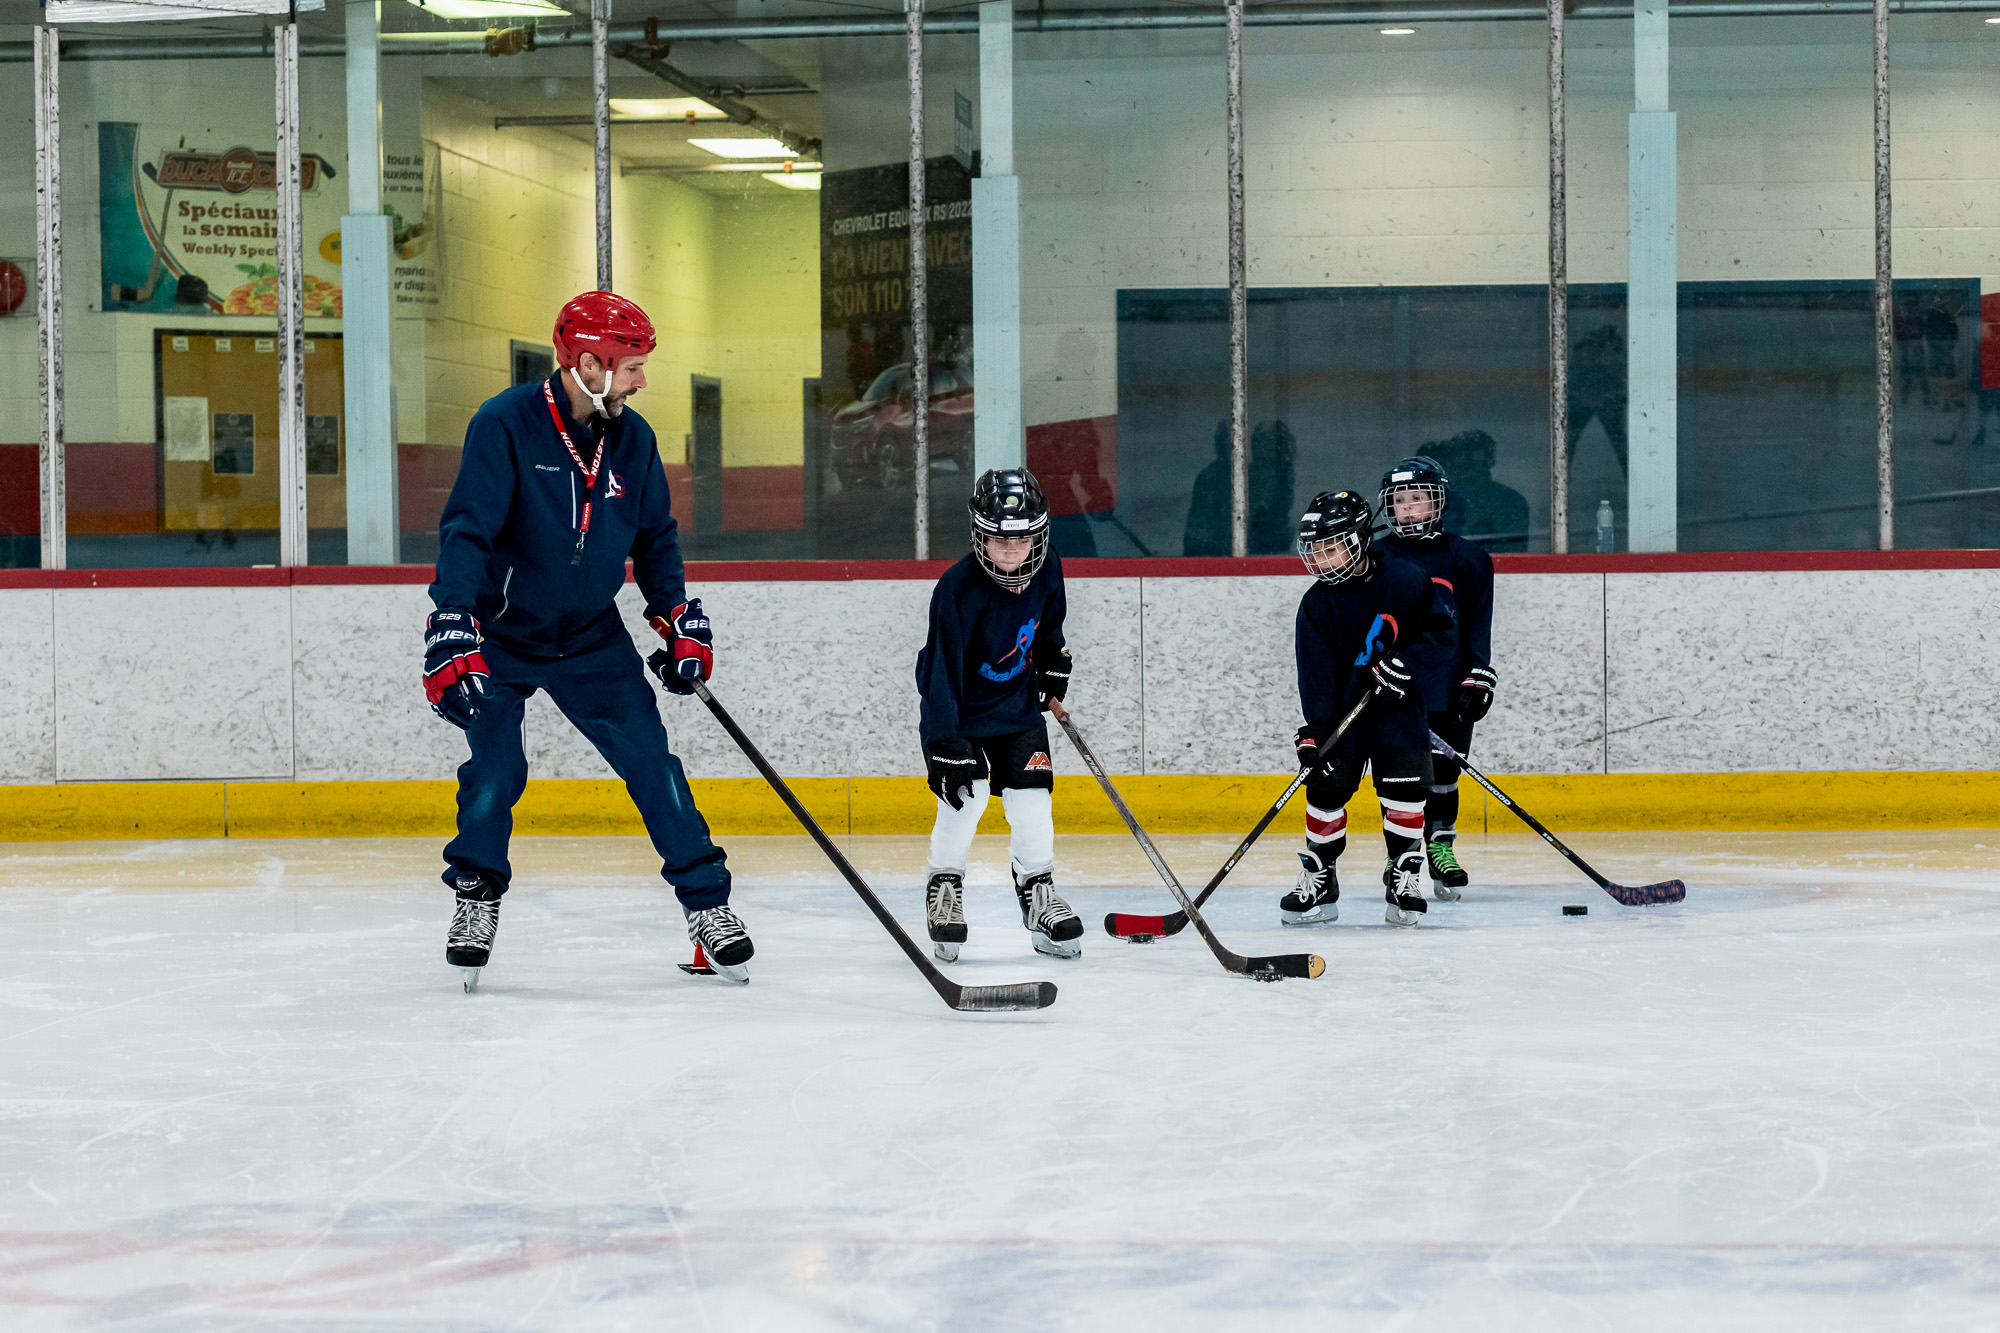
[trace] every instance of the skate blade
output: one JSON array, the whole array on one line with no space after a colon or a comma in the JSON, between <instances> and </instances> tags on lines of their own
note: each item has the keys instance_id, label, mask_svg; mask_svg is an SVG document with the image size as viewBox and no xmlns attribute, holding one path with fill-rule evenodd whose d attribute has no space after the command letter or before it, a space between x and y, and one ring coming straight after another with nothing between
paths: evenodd
<instances>
[{"instance_id":1,"label":"skate blade","mask_svg":"<svg viewBox=\"0 0 2000 1333\"><path fill-rule=\"evenodd\" d=\"M935 958L939 961L949 963L958 961L960 954L961 947L958 943L943 941L933 941L933 951Z\"/></svg>"},{"instance_id":2,"label":"skate blade","mask_svg":"<svg viewBox=\"0 0 2000 1333\"><path fill-rule=\"evenodd\" d=\"M463 992L469 994L477 992L483 968L466 967L460 969L462 976Z\"/></svg>"},{"instance_id":3,"label":"skate blade","mask_svg":"<svg viewBox=\"0 0 2000 1333\"><path fill-rule=\"evenodd\" d=\"M1281 909L1281 925L1288 927L1306 927L1332 924L1338 920L1338 906L1329 904L1304 913L1296 913Z\"/></svg>"},{"instance_id":4,"label":"skate blade","mask_svg":"<svg viewBox=\"0 0 2000 1333\"><path fill-rule=\"evenodd\" d=\"M1080 957L1082 951L1080 940L1066 941L1056 941L1043 932L1030 931L1034 949L1038 952L1051 957L1070 959Z\"/></svg>"},{"instance_id":5,"label":"skate blade","mask_svg":"<svg viewBox=\"0 0 2000 1333\"><path fill-rule=\"evenodd\" d=\"M1462 896L1461 891L1441 883L1437 883L1432 885L1432 895L1435 900L1441 902L1456 902L1461 900Z\"/></svg>"},{"instance_id":6,"label":"skate blade","mask_svg":"<svg viewBox=\"0 0 2000 1333\"><path fill-rule=\"evenodd\" d=\"M1387 924L1400 927L1411 927L1420 923L1424 915L1421 899L1416 899L1418 906L1414 909L1405 908L1394 903L1385 904L1385 920Z\"/></svg>"}]
</instances>

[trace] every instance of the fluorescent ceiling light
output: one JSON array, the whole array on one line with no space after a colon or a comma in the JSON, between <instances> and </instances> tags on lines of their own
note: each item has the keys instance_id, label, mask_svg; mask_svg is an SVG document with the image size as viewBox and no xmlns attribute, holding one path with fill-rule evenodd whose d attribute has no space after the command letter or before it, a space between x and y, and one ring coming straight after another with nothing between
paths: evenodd
<instances>
[{"instance_id":1,"label":"fluorescent ceiling light","mask_svg":"<svg viewBox=\"0 0 2000 1333\"><path fill-rule=\"evenodd\" d=\"M1381 36L1397 36L1414 35L1416 29L1408 27L1386 27L1379 30Z\"/></svg>"},{"instance_id":2,"label":"fluorescent ceiling light","mask_svg":"<svg viewBox=\"0 0 2000 1333\"><path fill-rule=\"evenodd\" d=\"M735 161L715 164L697 169L703 172L710 173L746 172L755 173L768 171L774 164L767 161ZM821 171L822 164L815 162L791 162L792 173L781 172L776 174L788 174Z\"/></svg>"},{"instance_id":3,"label":"fluorescent ceiling light","mask_svg":"<svg viewBox=\"0 0 2000 1333\"><path fill-rule=\"evenodd\" d=\"M667 119L684 119L691 111L697 120L726 119L723 112L701 99L686 97L653 99L611 98L608 106L613 115Z\"/></svg>"},{"instance_id":4,"label":"fluorescent ceiling light","mask_svg":"<svg viewBox=\"0 0 2000 1333\"><path fill-rule=\"evenodd\" d=\"M559 15L568 16L570 11L550 0L409 0L412 4L426 12L445 19L471 19L515 15L526 16Z\"/></svg>"},{"instance_id":5,"label":"fluorescent ceiling light","mask_svg":"<svg viewBox=\"0 0 2000 1333\"><path fill-rule=\"evenodd\" d=\"M763 178L775 184L786 188L798 190L818 191L821 187L821 172L764 172Z\"/></svg>"},{"instance_id":6,"label":"fluorescent ceiling light","mask_svg":"<svg viewBox=\"0 0 2000 1333\"><path fill-rule=\"evenodd\" d=\"M1990 24L2000 25L2000 17L1990 17L1984 20L1985 23Z\"/></svg>"},{"instance_id":7,"label":"fluorescent ceiling light","mask_svg":"<svg viewBox=\"0 0 2000 1333\"><path fill-rule=\"evenodd\" d=\"M773 138L694 138L687 140L691 145L718 156L733 158L768 158L797 157L796 152Z\"/></svg>"}]
</instances>

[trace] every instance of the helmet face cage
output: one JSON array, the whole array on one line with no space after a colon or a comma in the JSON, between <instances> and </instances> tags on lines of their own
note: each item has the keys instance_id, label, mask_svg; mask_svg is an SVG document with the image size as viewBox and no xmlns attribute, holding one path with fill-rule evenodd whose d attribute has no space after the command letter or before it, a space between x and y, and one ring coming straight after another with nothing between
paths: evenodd
<instances>
[{"instance_id":1,"label":"helmet face cage","mask_svg":"<svg viewBox=\"0 0 2000 1333\"><path fill-rule=\"evenodd\" d=\"M1368 541L1365 534L1351 530L1312 540L1300 539L1298 550L1305 567L1320 581L1329 584L1337 584L1357 576L1366 568Z\"/></svg>"},{"instance_id":2,"label":"helmet face cage","mask_svg":"<svg viewBox=\"0 0 2000 1333\"><path fill-rule=\"evenodd\" d=\"M1350 491L1317 495L1300 521L1297 549L1303 564L1316 579L1328 584L1337 584L1364 574L1369 567L1368 554L1373 538L1373 512L1365 498Z\"/></svg>"},{"instance_id":3,"label":"helmet face cage","mask_svg":"<svg viewBox=\"0 0 2000 1333\"><path fill-rule=\"evenodd\" d=\"M1418 455L1401 461L1384 476L1379 495L1379 502L1383 519L1395 535L1405 537L1428 536L1441 530L1448 494L1448 479L1441 466L1427 456ZM1395 502L1398 497L1412 497L1430 502L1428 515L1406 520L1396 513Z\"/></svg>"},{"instance_id":4,"label":"helmet face cage","mask_svg":"<svg viewBox=\"0 0 2000 1333\"><path fill-rule=\"evenodd\" d=\"M978 564L997 585L1016 591L1030 583L1047 559L1050 519L1048 509L1032 473L1022 469L983 473L968 504L971 520L971 549ZM1012 571L1002 570L993 560L987 548L989 538L1030 540L1028 556Z\"/></svg>"}]
</instances>

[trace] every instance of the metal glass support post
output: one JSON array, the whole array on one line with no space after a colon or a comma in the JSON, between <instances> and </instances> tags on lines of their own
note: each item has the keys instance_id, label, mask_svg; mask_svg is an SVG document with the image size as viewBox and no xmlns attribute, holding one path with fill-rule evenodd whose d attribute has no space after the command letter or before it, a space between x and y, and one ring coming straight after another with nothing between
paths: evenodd
<instances>
[{"instance_id":1,"label":"metal glass support post","mask_svg":"<svg viewBox=\"0 0 2000 1333\"><path fill-rule=\"evenodd\" d=\"M62 347L59 73L59 31L51 25L33 28L37 241L38 407L41 567L56 571L66 568L66 465Z\"/></svg>"},{"instance_id":2,"label":"metal glass support post","mask_svg":"<svg viewBox=\"0 0 2000 1333\"><path fill-rule=\"evenodd\" d=\"M929 559L928 346L927 273L927 220L923 72L923 0L906 0L906 56L909 108L909 225L911 256L910 310L911 320L911 390L913 411L914 559Z\"/></svg>"},{"instance_id":3,"label":"metal glass support post","mask_svg":"<svg viewBox=\"0 0 2000 1333\"><path fill-rule=\"evenodd\" d=\"M979 382L974 404L974 472L1025 466L1025 435L1022 384L1020 234L1019 182L1013 166L1014 97L1012 0L986 0L980 6L980 174L972 182L974 348Z\"/></svg>"},{"instance_id":4,"label":"metal glass support post","mask_svg":"<svg viewBox=\"0 0 2000 1333\"><path fill-rule=\"evenodd\" d=\"M399 510L391 332L392 221L380 206L382 169L379 0L352 0L345 12L348 207L341 221L341 259L343 298L343 430L348 564L387 565L399 560Z\"/></svg>"},{"instance_id":5,"label":"metal glass support post","mask_svg":"<svg viewBox=\"0 0 2000 1333\"><path fill-rule=\"evenodd\" d=\"M1670 38L1667 0L1639 0L1634 12L1634 110L1628 118L1628 296L1627 325L1628 551L1663 552L1677 549L1677 117L1669 108Z\"/></svg>"},{"instance_id":6,"label":"metal glass support post","mask_svg":"<svg viewBox=\"0 0 2000 1333\"><path fill-rule=\"evenodd\" d=\"M1891 221L1890 113L1888 0L1873 0L1873 20L1875 260L1874 313L1877 424L1878 548L1894 550L1894 426L1892 246Z\"/></svg>"},{"instance_id":7,"label":"metal glass support post","mask_svg":"<svg viewBox=\"0 0 2000 1333\"><path fill-rule=\"evenodd\" d=\"M1231 555L1241 558L1248 554L1248 496L1249 440L1247 393L1247 267L1244 216L1244 168L1242 64L1243 0L1225 0L1227 79L1226 83L1228 199L1227 229L1230 338L1230 443Z\"/></svg>"},{"instance_id":8,"label":"metal glass support post","mask_svg":"<svg viewBox=\"0 0 2000 1333\"><path fill-rule=\"evenodd\" d=\"M596 284L600 291L613 291L610 146L609 141L608 37L611 0L591 0L595 191Z\"/></svg>"},{"instance_id":9,"label":"metal glass support post","mask_svg":"<svg viewBox=\"0 0 2000 1333\"><path fill-rule=\"evenodd\" d=\"M274 30L276 117L277 308L279 327L279 564L300 567L308 563L303 356L303 271L298 73L298 30L296 22L277 25Z\"/></svg>"},{"instance_id":10,"label":"metal glass support post","mask_svg":"<svg viewBox=\"0 0 2000 1333\"><path fill-rule=\"evenodd\" d=\"M1568 365L1566 230L1566 138L1564 24L1564 0L1548 0L1548 40L1547 63L1549 140L1549 196L1550 552L1560 554L1568 551L1568 466L1567 375Z\"/></svg>"}]
</instances>

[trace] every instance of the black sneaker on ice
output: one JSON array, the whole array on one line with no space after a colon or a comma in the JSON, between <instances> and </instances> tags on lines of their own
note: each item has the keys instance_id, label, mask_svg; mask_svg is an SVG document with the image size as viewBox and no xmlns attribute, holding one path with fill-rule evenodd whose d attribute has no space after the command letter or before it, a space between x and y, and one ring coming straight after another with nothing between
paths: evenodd
<instances>
[{"instance_id":1,"label":"black sneaker on ice","mask_svg":"<svg viewBox=\"0 0 2000 1333\"><path fill-rule=\"evenodd\" d=\"M1040 871L1023 879L1016 872L1014 879L1024 927L1030 932L1035 950L1054 957L1073 958L1080 956L1083 923L1067 903L1054 892L1052 872Z\"/></svg>"},{"instance_id":2,"label":"black sneaker on ice","mask_svg":"<svg viewBox=\"0 0 2000 1333\"><path fill-rule=\"evenodd\" d=\"M448 965L462 969L463 989L469 993L476 990L482 970L489 960L496 932L502 890L479 876L466 876L454 881L456 907L448 933L446 954Z\"/></svg>"},{"instance_id":3,"label":"black sneaker on ice","mask_svg":"<svg viewBox=\"0 0 2000 1333\"><path fill-rule=\"evenodd\" d=\"M962 945L967 937L967 927L962 904L962 876L957 872L933 869L928 876L926 886L926 916L929 939L933 942L935 955L940 961L952 962L957 960Z\"/></svg>"},{"instance_id":4,"label":"black sneaker on ice","mask_svg":"<svg viewBox=\"0 0 2000 1333\"><path fill-rule=\"evenodd\" d=\"M1338 919L1339 886L1334 866L1323 862L1319 854L1309 849L1298 852L1302 868L1295 888L1280 899L1281 924L1288 926L1302 926L1332 923Z\"/></svg>"},{"instance_id":5,"label":"black sneaker on ice","mask_svg":"<svg viewBox=\"0 0 2000 1333\"><path fill-rule=\"evenodd\" d=\"M699 946L715 973L742 985L748 981L747 963L754 954L754 946L742 923L729 906L688 910L688 939Z\"/></svg>"}]
</instances>

